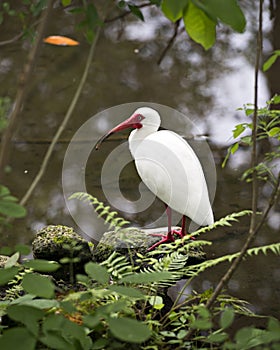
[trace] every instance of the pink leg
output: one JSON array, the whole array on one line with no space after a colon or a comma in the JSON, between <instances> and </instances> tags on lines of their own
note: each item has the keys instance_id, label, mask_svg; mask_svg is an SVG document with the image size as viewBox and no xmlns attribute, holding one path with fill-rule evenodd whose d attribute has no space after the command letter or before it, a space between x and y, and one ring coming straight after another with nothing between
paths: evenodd
<instances>
[{"instance_id":1,"label":"pink leg","mask_svg":"<svg viewBox=\"0 0 280 350\"><path fill-rule=\"evenodd\" d=\"M182 218L182 222L181 229L179 230L173 230L172 233L175 234L179 235L181 238L185 236L186 224L186 217L184 214Z\"/></svg>"},{"instance_id":2,"label":"pink leg","mask_svg":"<svg viewBox=\"0 0 280 350\"><path fill-rule=\"evenodd\" d=\"M167 205L166 207L166 211L168 220L168 230L167 235L159 234L150 234L154 236L158 236L162 237L161 241L158 242L151 246L148 250L149 251L153 250L156 247L163 243L169 243L174 241L173 233L171 229L171 207L170 209Z\"/></svg>"}]
</instances>

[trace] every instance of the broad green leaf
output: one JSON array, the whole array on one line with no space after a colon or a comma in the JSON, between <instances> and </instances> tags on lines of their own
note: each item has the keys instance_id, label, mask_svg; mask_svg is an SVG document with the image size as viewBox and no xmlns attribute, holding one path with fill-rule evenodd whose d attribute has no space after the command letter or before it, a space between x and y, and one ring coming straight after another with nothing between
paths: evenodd
<instances>
[{"instance_id":1,"label":"broad green leaf","mask_svg":"<svg viewBox=\"0 0 280 350\"><path fill-rule=\"evenodd\" d=\"M212 322L206 319L198 319L196 320L192 322L191 321L190 327L193 328L200 330L207 330L211 328L212 326Z\"/></svg>"},{"instance_id":2,"label":"broad green leaf","mask_svg":"<svg viewBox=\"0 0 280 350\"><path fill-rule=\"evenodd\" d=\"M138 289L124 286L115 285L111 285L107 288L120 294L134 298L142 299L145 298L145 295L140 291Z\"/></svg>"},{"instance_id":3,"label":"broad green leaf","mask_svg":"<svg viewBox=\"0 0 280 350\"><path fill-rule=\"evenodd\" d=\"M0 185L0 196L3 197L10 194L10 192L8 188L6 186Z\"/></svg>"},{"instance_id":4,"label":"broad green leaf","mask_svg":"<svg viewBox=\"0 0 280 350\"><path fill-rule=\"evenodd\" d=\"M279 104L280 102L280 95L276 95L271 99L271 103L275 104Z\"/></svg>"},{"instance_id":5,"label":"broad green leaf","mask_svg":"<svg viewBox=\"0 0 280 350\"><path fill-rule=\"evenodd\" d=\"M5 268L9 268L16 265L20 256L19 252L14 253L11 257L9 257L6 263L5 264Z\"/></svg>"},{"instance_id":6,"label":"broad green leaf","mask_svg":"<svg viewBox=\"0 0 280 350\"><path fill-rule=\"evenodd\" d=\"M33 259L35 260L26 261L24 264L26 267L34 269L35 271L42 272L53 272L59 269L60 268L60 264L54 261L50 261L41 259Z\"/></svg>"},{"instance_id":7,"label":"broad green leaf","mask_svg":"<svg viewBox=\"0 0 280 350\"><path fill-rule=\"evenodd\" d=\"M191 1L185 11L183 17L185 28L187 32L191 39L198 43L202 45L206 50L213 46L215 42L216 36L216 23L206 15L206 13L199 8L195 6Z\"/></svg>"},{"instance_id":8,"label":"broad green leaf","mask_svg":"<svg viewBox=\"0 0 280 350\"><path fill-rule=\"evenodd\" d=\"M151 335L151 332L146 324L131 318L121 317L123 318L108 318L108 322L110 330L116 338L126 342L137 343L141 343L149 339Z\"/></svg>"},{"instance_id":9,"label":"broad green leaf","mask_svg":"<svg viewBox=\"0 0 280 350\"><path fill-rule=\"evenodd\" d=\"M264 72L266 72L275 62L279 56L279 55L274 53L272 56L271 56L264 62L263 67L262 66Z\"/></svg>"},{"instance_id":10,"label":"broad green leaf","mask_svg":"<svg viewBox=\"0 0 280 350\"><path fill-rule=\"evenodd\" d=\"M101 318L99 314L95 314L97 315L87 315L83 317L83 323L88 327L91 329L94 329L100 322Z\"/></svg>"},{"instance_id":11,"label":"broad green leaf","mask_svg":"<svg viewBox=\"0 0 280 350\"><path fill-rule=\"evenodd\" d=\"M21 305L25 305L34 307L35 308L45 310L43 309L57 308L59 307L59 303L57 300L43 299L36 299L34 300L29 300L23 301L22 300Z\"/></svg>"},{"instance_id":12,"label":"broad green leaf","mask_svg":"<svg viewBox=\"0 0 280 350\"><path fill-rule=\"evenodd\" d=\"M26 209L20 205L16 203L9 201L4 200L0 200L0 212L1 214L9 217L20 218L24 217L26 214Z\"/></svg>"},{"instance_id":13,"label":"broad green leaf","mask_svg":"<svg viewBox=\"0 0 280 350\"><path fill-rule=\"evenodd\" d=\"M14 251L18 251L20 254L24 255L28 255L30 252L30 247L27 245L21 244L17 244L14 249L16 250Z\"/></svg>"},{"instance_id":14,"label":"broad green leaf","mask_svg":"<svg viewBox=\"0 0 280 350\"><path fill-rule=\"evenodd\" d=\"M54 291L55 287L53 283L48 277L42 276L38 274L25 274L22 281L22 286L24 290L31 294L33 294L40 297L47 298L52 298L54 294Z\"/></svg>"},{"instance_id":15,"label":"broad green leaf","mask_svg":"<svg viewBox=\"0 0 280 350\"><path fill-rule=\"evenodd\" d=\"M271 129L270 129L268 133L269 136L272 137L273 137L280 133L280 127L275 127Z\"/></svg>"},{"instance_id":16,"label":"broad green leaf","mask_svg":"<svg viewBox=\"0 0 280 350\"><path fill-rule=\"evenodd\" d=\"M3 334L0 338L0 349L10 349L31 350L35 350L36 346L36 339L28 330L28 329L21 327L14 327L3 332Z\"/></svg>"},{"instance_id":17,"label":"broad green leaf","mask_svg":"<svg viewBox=\"0 0 280 350\"><path fill-rule=\"evenodd\" d=\"M14 266L13 266L9 268L1 268L0 271L0 285L4 285L8 283L10 281L15 277L19 270L19 268Z\"/></svg>"},{"instance_id":18,"label":"broad green leaf","mask_svg":"<svg viewBox=\"0 0 280 350\"><path fill-rule=\"evenodd\" d=\"M244 327L237 331L237 332L235 336L236 344L238 349L249 349L261 344L262 344L261 338L265 331L252 327Z\"/></svg>"},{"instance_id":19,"label":"broad green leaf","mask_svg":"<svg viewBox=\"0 0 280 350\"><path fill-rule=\"evenodd\" d=\"M163 0L162 3L161 8L164 14L167 18L173 22L175 22L181 18L182 18L184 10L189 0Z\"/></svg>"},{"instance_id":20,"label":"broad green leaf","mask_svg":"<svg viewBox=\"0 0 280 350\"><path fill-rule=\"evenodd\" d=\"M236 138L245 130L245 128L244 124L239 124L237 125L236 125L234 130L233 131L233 137Z\"/></svg>"},{"instance_id":21,"label":"broad green leaf","mask_svg":"<svg viewBox=\"0 0 280 350\"><path fill-rule=\"evenodd\" d=\"M141 273L133 274L123 277L120 281L120 282L125 283L141 283L146 284L144 283L158 282L165 281L171 278L172 278L172 274L173 273L165 271L161 272Z\"/></svg>"},{"instance_id":22,"label":"broad green leaf","mask_svg":"<svg viewBox=\"0 0 280 350\"><path fill-rule=\"evenodd\" d=\"M40 342L41 342L49 348L52 349L70 350L74 350L75 349L73 345L64 338L61 333L57 331L58 332L46 333L46 336L41 336L40 338Z\"/></svg>"},{"instance_id":23,"label":"broad green leaf","mask_svg":"<svg viewBox=\"0 0 280 350\"><path fill-rule=\"evenodd\" d=\"M227 307L222 313L221 315L220 322L220 327L223 329L225 329L229 327L232 323L234 319L234 310L231 308Z\"/></svg>"},{"instance_id":24,"label":"broad green leaf","mask_svg":"<svg viewBox=\"0 0 280 350\"><path fill-rule=\"evenodd\" d=\"M89 263L85 264L85 270L89 277L98 282L102 284L105 284L109 282L109 274L104 266L102 266L96 263L91 262L87 262Z\"/></svg>"},{"instance_id":25,"label":"broad green leaf","mask_svg":"<svg viewBox=\"0 0 280 350\"><path fill-rule=\"evenodd\" d=\"M223 332L216 332L211 334L207 337L207 341L214 343L219 343L224 342L227 338L228 340L228 336L227 333Z\"/></svg>"},{"instance_id":26,"label":"broad green leaf","mask_svg":"<svg viewBox=\"0 0 280 350\"><path fill-rule=\"evenodd\" d=\"M244 32L246 24L246 20L244 15L236 0L202 0L198 2L198 3L203 10L210 15L210 17L219 19L224 23L232 27L235 31L240 32Z\"/></svg>"},{"instance_id":27,"label":"broad green leaf","mask_svg":"<svg viewBox=\"0 0 280 350\"><path fill-rule=\"evenodd\" d=\"M43 311L33 307L25 305L12 305L8 307L7 312L9 317L15 321L23 323L34 336L38 336L39 326L37 321L43 318L44 314L44 312Z\"/></svg>"}]
</instances>

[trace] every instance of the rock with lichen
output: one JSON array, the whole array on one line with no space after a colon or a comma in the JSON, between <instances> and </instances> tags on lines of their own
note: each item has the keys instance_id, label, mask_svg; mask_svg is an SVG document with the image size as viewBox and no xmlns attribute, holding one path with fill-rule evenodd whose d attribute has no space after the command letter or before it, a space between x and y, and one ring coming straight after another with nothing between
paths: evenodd
<instances>
[{"instance_id":1,"label":"rock with lichen","mask_svg":"<svg viewBox=\"0 0 280 350\"><path fill-rule=\"evenodd\" d=\"M92 260L91 243L85 240L70 227L59 225L50 225L38 231L32 243L32 251L35 259L40 259L53 260L62 263L62 269L58 270L59 274L63 275L68 273L70 264L74 269L74 273L82 272L85 263Z\"/></svg>"}]
</instances>

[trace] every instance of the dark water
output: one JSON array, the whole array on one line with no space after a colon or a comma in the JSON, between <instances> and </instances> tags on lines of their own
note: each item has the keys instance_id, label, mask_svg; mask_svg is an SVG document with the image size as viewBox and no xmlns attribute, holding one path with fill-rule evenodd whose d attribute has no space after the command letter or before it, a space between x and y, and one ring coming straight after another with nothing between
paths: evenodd
<instances>
[{"instance_id":1,"label":"dark water","mask_svg":"<svg viewBox=\"0 0 280 350\"><path fill-rule=\"evenodd\" d=\"M68 145L76 131L94 115L110 107L135 102L156 103L176 109L188 117L196 127L196 133L208 135L208 141L216 168L217 180L213 210L216 218L250 207L251 185L240 181L241 172L248 166L250 154L245 148L231 159L226 168L222 169L221 164L231 140L231 132L235 124L249 120L237 108L253 101L255 39L257 13L248 13L248 31L244 34L237 34L224 29L219 30L216 47L206 52L182 34L176 40L175 44L165 57L160 66L156 63L172 33L171 25L156 10L146 11L146 25L128 17L123 30L119 21L106 26L100 37L87 81L69 124L58 142L45 175L27 204L28 216L23 220L16 221L12 229L7 231L1 239L1 245L29 244L37 230L48 224L62 224L72 226L84 236L99 237L106 229L102 220L97 218L84 204L79 214L85 224L82 230L70 214L63 195L62 174L63 163ZM72 99L83 71L89 48L82 34L76 31L74 18L57 7L48 26L48 34L68 35L80 40L81 46L73 48L43 45L30 87L29 94L18 123L18 130L13 140L10 162L12 170L4 181L19 198L23 196L39 169L43 157ZM229 284L229 292L252 303L254 311L279 317L280 281L279 257L268 255L249 258L243 263ZM30 46L20 41L1 47L0 60L0 96L15 97L17 80ZM231 228L220 228L206 236L214 244L206 250L210 258L239 251L247 237L249 218L245 217ZM120 140L115 139L104 144L99 154L90 154L88 162L80 172L85 175L87 190L102 201L107 201L99 182L104 159L120 144ZM137 214L131 214L129 206L120 213L134 225L141 227L153 224L164 212L164 206L156 200L149 209ZM132 202L139 198L139 178L131 161L121 171L120 187L124 196ZM279 211L274 210L253 245L268 244L279 240ZM95 130L89 130L86 138L76 141L81 153L93 140L115 124L110 115L97 125ZM193 288L204 289L214 286L228 266L224 264L204 274ZM267 53L272 50L271 38L273 29L267 8L264 15L264 48ZM263 106L270 95L271 81L260 73L259 104ZM7 22L0 33L0 41L5 40L17 34L19 29L16 22ZM177 130L189 138L188 131L180 129L176 121L164 119L170 129ZM264 202L268 190L264 187L260 192ZM116 115L116 122L128 116ZM125 140L128 133L119 136ZM68 204L75 211L75 204ZM276 70L273 75L280 74ZM273 87L275 93L275 81Z\"/></svg>"}]
</instances>

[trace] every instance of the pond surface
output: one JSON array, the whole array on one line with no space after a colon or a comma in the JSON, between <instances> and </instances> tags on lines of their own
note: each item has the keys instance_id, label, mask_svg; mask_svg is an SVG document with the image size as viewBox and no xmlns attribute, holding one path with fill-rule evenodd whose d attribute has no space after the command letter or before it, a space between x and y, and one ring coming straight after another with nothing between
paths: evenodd
<instances>
[{"instance_id":1,"label":"pond surface","mask_svg":"<svg viewBox=\"0 0 280 350\"><path fill-rule=\"evenodd\" d=\"M182 126L165 115L164 124L189 139L205 143L205 135L211 151L211 164L215 166L216 182L211 190L214 198L213 207L215 218L219 218L228 214L250 208L251 185L240 180L243 171L249 164L250 152L245 148L231 158L226 167L221 167L228 146L232 141L232 130L234 125L249 120L238 108L253 102L255 38L257 13L248 13L248 31L244 34L233 33L226 29L219 30L215 47L206 52L188 39L185 33L179 35L159 66L158 60L173 32L170 23L155 9L144 9L146 22L142 23L129 16L123 26L119 20L107 25L100 36L87 81L72 117L57 145L45 174L27 205L28 215L25 219L16 221L1 239L1 246L21 243L30 244L37 230L48 224L61 224L71 226L88 239L98 239L107 228L86 205L80 206L64 198L62 176L63 163L68 146L76 132L93 116L111 107L122 106L133 103L141 105L160 104L179 111L187 117ZM37 173L44 155L72 100L83 71L89 48L82 34L76 30L74 18L58 7L54 11L51 22L48 26L48 35L58 34L71 36L80 41L80 47L59 47L43 45L29 89L29 94L18 124L18 130L13 140L10 162L11 172L3 181L19 199L23 196ZM280 270L278 257L269 255L250 258L243 263L229 284L229 292L252 303L252 308L259 313L279 316L280 302ZM125 165L117 182L126 201L120 214L137 227L155 227L158 218L164 214L164 205L155 200L148 209L138 213L133 212L134 203L146 189L138 186L140 181L131 159ZM16 92L17 81L30 47L20 40L1 48L0 63L0 96L8 96L13 100ZM87 191L102 201L107 201L101 185L102 166L108 155L126 139L129 134L125 132L105 143L98 154L90 153L85 167L79 170L85 181ZM202 237L214 243L206 251L209 258L236 252L241 248L247 237L249 218L245 217L230 228L220 228ZM85 138L75 141L80 154L100 136L128 115L105 115L98 119L93 130L89 129ZM275 209L255 241L255 246L279 241L280 213ZM199 290L214 287L228 266L224 264L204 274L193 288ZM263 105L270 96L270 81L260 72L259 91L259 106ZM264 15L264 49L268 52L273 49L270 39L273 30L267 9ZM6 40L17 34L20 29L15 23L7 21L0 34L0 41ZM68 210L77 211L84 224L80 227ZM267 198L267 188L260 189L261 203ZM184 130L190 120L193 126L193 130ZM269 76L280 75L278 70ZM112 182L112 192L117 189ZM160 223L166 225L164 216ZM273 87L275 93L275 81Z\"/></svg>"}]
</instances>

